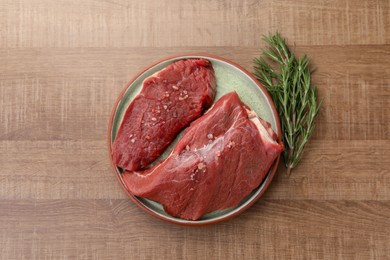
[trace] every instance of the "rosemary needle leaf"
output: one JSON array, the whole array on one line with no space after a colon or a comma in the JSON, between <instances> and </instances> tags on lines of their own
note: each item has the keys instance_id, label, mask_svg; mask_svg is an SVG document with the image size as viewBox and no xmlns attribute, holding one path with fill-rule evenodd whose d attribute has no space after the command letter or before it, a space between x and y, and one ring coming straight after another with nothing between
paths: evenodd
<instances>
[{"instance_id":1,"label":"rosemary needle leaf","mask_svg":"<svg viewBox=\"0 0 390 260\"><path fill-rule=\"evenodd\" d=\"M317 102L317 91L311 80L311 75L315 69L310 67L310 58L306 55L296 58L289 48L286 39L283 39L277 31L274 35L264 36L263 39L268 45L263 51L260 57L254 59L254 75L269 91L279 115L281 122L285 150L283 153L284 161L287 168L287 174L290 175L292 169L298 164L302 157L306 143L310 138L313 132L315 119L322 104Z\"/></svg>"}]
</instances>

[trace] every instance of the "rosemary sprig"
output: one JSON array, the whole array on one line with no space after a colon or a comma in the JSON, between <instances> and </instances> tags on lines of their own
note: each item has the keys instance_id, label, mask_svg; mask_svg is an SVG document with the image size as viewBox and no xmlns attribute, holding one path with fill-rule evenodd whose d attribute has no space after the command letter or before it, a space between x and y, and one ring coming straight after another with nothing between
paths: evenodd
<instances>
[{"instance_id":1,"label":"rosemary sprig","mask_svg":"<svg viewBox=\"0 0 390 260\"><path fill-rule=\"evenodd\" d=\"M285 164L287 168L287 175L290 175L291 171L300 161L306 144L312 134L314 126L314 121L319 111L321 104L317 102L317 91L315 87L311 82L311 75L314 71L310 67L310 60L306 55L296 58L294 54L289 49L287 45L287 41L281 37L279 33L274 34L276 35L264 36L263 39L268 45L259 58L254 58L254 74L257 78L268 90L274 102L280 118L283 136L283 141L285 148L283 155Z\"/></svg>"}]
</instances>

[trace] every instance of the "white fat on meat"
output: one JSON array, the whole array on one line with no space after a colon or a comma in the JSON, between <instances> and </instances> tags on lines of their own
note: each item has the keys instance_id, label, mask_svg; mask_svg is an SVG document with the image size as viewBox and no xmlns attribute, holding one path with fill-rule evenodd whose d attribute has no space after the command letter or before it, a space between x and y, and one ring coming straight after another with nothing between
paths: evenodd
<instances>
[{"instance_id":1,"label":"white fat on meat","mask_svg":"<svg viewBox=\"0 0 390 260\"><path fill-rule=\"evenodd\" d=\"M254 123L257 128L259 132L261 137L266 141L277 145L278 143L274 140L265 127L260 121L259 118L256 113L252 110L245 108L247 112L248 116L248 119Z\"/></svg>"}]
</instances>

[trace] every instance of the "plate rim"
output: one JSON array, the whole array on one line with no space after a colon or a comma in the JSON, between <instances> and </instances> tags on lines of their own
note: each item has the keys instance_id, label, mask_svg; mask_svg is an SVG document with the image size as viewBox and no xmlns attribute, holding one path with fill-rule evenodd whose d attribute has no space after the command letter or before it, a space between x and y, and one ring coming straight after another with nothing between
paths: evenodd
<instances>
[{"instance_id":1,"label":"plate rim","mask_svg":"<svg viewBox=\"0 0 390 260\"><path fill-rule=\"evenodd\" d=\"M271 96L264 86L247 70L237 63L222 57L213 54L199 53L186 53L182 54L171 55L154 62L143 69L128 81L128 82L119 94L114 104L109 118L107 142L108 148L108 155L112 169L122 188L135 204L149 214L163 221L184 226L203 226L226 221L237 216L245 211L261 198L271 183L278 168L281 155L276 158L269 171L260 185L263 186L258 194L251 197L247 203L238 210L230 214L216 218L203 220L191 220L168 218L149 208L139 201L127 188L122 178L118 172L112 158L112 144L111 139L113 127L114 119L118 106L129 87L142 75L147 71L161 63L171 60L183 58L182 59L191 57L196 58L210 58L224 62L240 70L254 82L261 90L265 96L271 108L277 127L278 141L281 142L281 129L280 120Z\"/></svg>"}]
</instances>

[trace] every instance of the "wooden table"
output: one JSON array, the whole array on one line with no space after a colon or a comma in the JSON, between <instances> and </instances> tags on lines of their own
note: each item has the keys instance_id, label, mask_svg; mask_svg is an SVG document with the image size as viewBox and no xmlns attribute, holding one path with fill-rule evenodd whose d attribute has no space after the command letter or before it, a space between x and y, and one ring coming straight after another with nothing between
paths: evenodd
<instances>
[{"instance_id":1,"label":"wooden table","mask_svg":"<svg viewBox=\"0 0 390 260\"><path fill-rule=\"evenodd\" d=\"M70 1L66 0L0 0L0 259L7 259L303 259L384 259L390 256L390 4L387 0L343 0L318 1L312 0L262 1L241 0L231 1L144 0L140 1L108 0ZM235 219L216 225L195 228L172 225L149 216L130 201L118 183L110 167L107 150L106 137L109 114L116 98L128 80L147 65L167 56L180 53L201 52L222 56L252 70L252 60L265 45L260 36L277 30L296 45L296 52L309 54L318 69L314 77L323 105L314 135L307 148L302 162L289 179L282 164L266 195L246 212Z\"/></svg>"}]
</instances>

